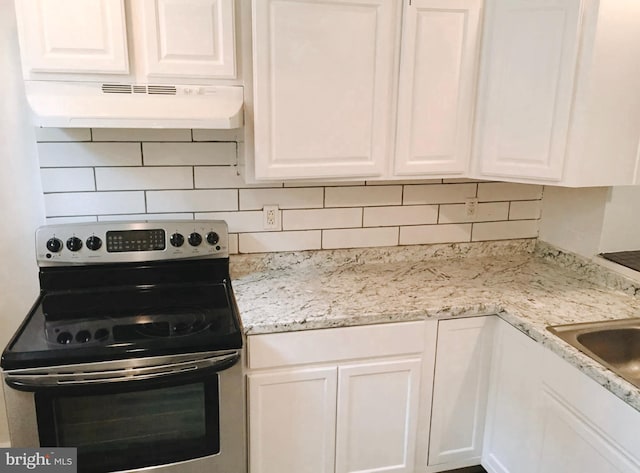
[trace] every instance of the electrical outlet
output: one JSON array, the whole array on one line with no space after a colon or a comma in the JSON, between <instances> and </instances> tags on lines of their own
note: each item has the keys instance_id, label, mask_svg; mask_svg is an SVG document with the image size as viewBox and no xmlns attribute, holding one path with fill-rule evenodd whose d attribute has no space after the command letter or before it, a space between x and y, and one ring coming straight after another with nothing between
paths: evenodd
<instances>
[{"instance_id":1,"label":"electrical outlet","mask_svg":"<svg viewBox=\"0 0 640 473\"><path fill-rule=\"evenodd\" d=\"M263 208L263 228L266 230L280 230L280 213L279 209L277 205L265 205Z\"/></svg>"},{"instance_id":2,"label":"electrical outlet","mask_svg":"<svg viewBox=\"0 0 640 473\"><path fill-rule=\"evenodd\" d=\"M477 215L479 202L478 204L478 198L467 198L465 201L465 213L467 217L474 217Z\"/></svg>"}]
</instances>

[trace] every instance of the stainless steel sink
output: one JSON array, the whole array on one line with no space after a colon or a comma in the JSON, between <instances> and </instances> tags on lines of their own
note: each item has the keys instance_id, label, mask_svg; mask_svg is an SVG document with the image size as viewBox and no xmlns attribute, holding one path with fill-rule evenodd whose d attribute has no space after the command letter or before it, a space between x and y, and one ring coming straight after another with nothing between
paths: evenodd
<instances>
[{"instance_id":1,"label":"stainless steel sink","mask_svg":"<svg viewBox=\"0 0 640 473\"><path fill-rule=\"evenodd\" d=\"M549 331L612 371L636 386L640 388L640 318L553 326L547 327Z\"/></svg>"}]
</instances>

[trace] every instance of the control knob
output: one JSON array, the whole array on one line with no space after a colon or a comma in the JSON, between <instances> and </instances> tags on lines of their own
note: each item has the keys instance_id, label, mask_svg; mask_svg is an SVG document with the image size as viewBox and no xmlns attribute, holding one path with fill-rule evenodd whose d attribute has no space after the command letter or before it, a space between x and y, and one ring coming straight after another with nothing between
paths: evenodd
<instances>
[{"instance_id":1,"label":"control knob","mask_svg":"<svg viewBox=\"0 0 640 473\"><path fill-rule=\"evenodd\" d=\"M101 248L102 245L102 241L99 237L95 236L90 236L86 241L86 245L90 250L95 251Z\"/></svg>"},{"instance_id":2,"label":"control knob","mask_svg":"<svg viewBox=\"0 0 640 473\"><path fill-rule=\"evenodd\" d=\"M54 238L49 239L46 243L46 248L50 251L56 253L62 250L63 245L62 241L54 237Z\"/></svg>"},{"instance_id":3,"label":"control knob","mask_svg":"<svg viewBox=\"0 0 640 473\"><path fill-rule=\"evenodd\" d=\"M212 232L207 233L206 238L207 242L211 245L216 245L219 241L219 236L216 232L210 231Z\"/></svg>"},{"instance_id":4,"label":"control knob","mask_svg":"<svg viewBox=\"0 0 640 473\"><path fill-rule=\"evenodd\" d=\"M170 236L170 244L174 247L181 247L184 243L184 236L179 233L175 233Z\"/></svg>"},{"instance_id":5,"label":"control knob","mask_svg":"<svg viewBox=\"0 0 640 473\"><path fill-rule=\"evenodd\" d=\"M202 242L202 237L199 233L195 232L194 232L189 235L188 240L188 241L191 246L199 246Z\"/></svg>"},{"instance_id":6,"label":"control knob","mask_svg":"<svg viewBox=\"0 0 640 473\"><path fill-rule=\"evenodd\" d=\"M66 245L69 250L73 252L79 251L82 247L83 244L81 239L80 239L76 237L71 237L66 241Z\"/></svg>"}]
</instances>

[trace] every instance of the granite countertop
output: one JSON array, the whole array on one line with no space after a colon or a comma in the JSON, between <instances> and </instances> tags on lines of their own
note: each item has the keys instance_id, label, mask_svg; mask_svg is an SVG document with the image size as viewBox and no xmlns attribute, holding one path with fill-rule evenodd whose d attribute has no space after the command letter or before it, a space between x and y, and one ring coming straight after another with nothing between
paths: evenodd
<instances>
[{"instance_id":1,"label":"granite countertop","mask_svg":"<svg viewBox=\"0 0 640 473\"><path fill-rule=\"evenodd\" d=\"M386 248L382 249L344 250L234 256L231 260L232 280L245 331L248 335L267 333L416 320L496 314L532 338L550 349L635 408L640 410L640 390L548 332L546 326L640 316L640 298L635 297L638 284L585 259L563 252L543 243L530 240Z\"/></svg>"}]
</instances>

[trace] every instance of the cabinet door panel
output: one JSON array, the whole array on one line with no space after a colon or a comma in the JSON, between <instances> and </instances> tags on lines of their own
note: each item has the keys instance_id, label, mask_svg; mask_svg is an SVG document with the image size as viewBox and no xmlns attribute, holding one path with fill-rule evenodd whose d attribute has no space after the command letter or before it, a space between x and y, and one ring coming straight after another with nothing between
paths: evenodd
<instances>
[{"instance_id":1,"label":"cabinet door panel","mask_svg":"<svg viewBox=\"0 0 640 473\"><path fill-rule=\"evenodd\" d=\"M258 179L376 176L382 173L389 153L392 117L394 60L397 43L397 31L400 2L384 0L334 0L330 1L290 0L253 0L253 15L255 143L255 172Z\"/></svg>"},{"instance_id":2,"label":"cabinet door panel","mask_svg":"<svg viewBox=\"0 0 640 473\"><path fill-rule=\"evenodd\" d=\"M484 175L558 180L562 178L572 103L574 79L579 44L581 0L495 0L487 4L486 34L479 94L479 105L476 158L480 160L480 171Z\"/></svg>"},{"instance_id":3,"label":"cabinet door panel","mask_svg":"<svg viewBox=\"0 0 640 473\"><path fill-rule=\"evenodd\" d=\"M400 72L395 174L402 175L440 173L464 173L469 159L477 57L478 27L482 2L478 0L413 0L406 10L403 30L401 67Z\"/></svg>"},{"instance_id":4,"label":"cabinet door panel","mask_svg":"<svg viewBox=\"0 0 640 473\"><path fill-rule=\"evenodd\" d=\"M382 362L340 367L339 372L338 414L336 442L336 473L359 472L412 472L414 464L415 441L418 411L419 380L421 361L417 359Z\"/></svg>"},{"instance_id":5,"label":"cabinet door panel","mask_svg":"<svg viewBox=\"0 0 640 473\"><path fill-rule=\"evenodd\" d=\"M333 473L335 445L336 388L337 368L300 369L277 373L253 374L248 376L249 414L249 464L251 473Z\"/></svg>"},{"instance_id":6,"label":"cabinet door panel","mask_svg":"<svg viewBox=\"0 0 640 473\"><path fill-rule=\"evenodd\" d=\"M482 465L491 473L533 473L538 471L541 422L543 412L539 397L542 373L541 361L543 348L535 342L506 323L500 322L497 329L490 381L489 400L487 408L487 422L484 438Z\"/></svg>"},{"instance_id":7,"label":"cabinet door panel","mask_svg":"<svg viewBox=\"0 0 640 473\"><path fill-rule=\"evenodd\" d=\"M23 60L26 71L30 72L127 74L129 70L125 14L123 0L18 0L16 4Z\"/></svg>"},{"instance_id":8,"label":"cabinet door panel","mask_svg":"<svg viewBox=\"0 0 640 473\"><path fill-rule=\"evenodd\" d=\"M586 418L570 406L550 388L545 387L543 394L543 405L544 417L542 421L544 433L540 458L539 473L582 473L586 472L609 473L639 473L640 465L627 455L613 440L608 438Z\"/></svg>"},{"instance_id":9,"label":"cabinet door panel","mask_svg":"<svg viewBox=\"0 0 640 473\"><path fill-rule=\"evenodd\" d=\"M496 322L495 317L476 317L457 320L448 320L439 322L429 454L429 466L467 460L469 465L478 463L481 454L491 357L491 346Z\"/></svg>"},{"instance_id":10,"label":"cabinet door panel","mask_svg":"<svg viewBox=\"0 0 640 473\"><path fill-rule=\"evenodd\" d=\"M235 57L234 14L234 0L145 0L143 7L144 39L146 64L146 74L150 77L223 78L232 78L236 76Z\"/></svg>"}]
</instances>

